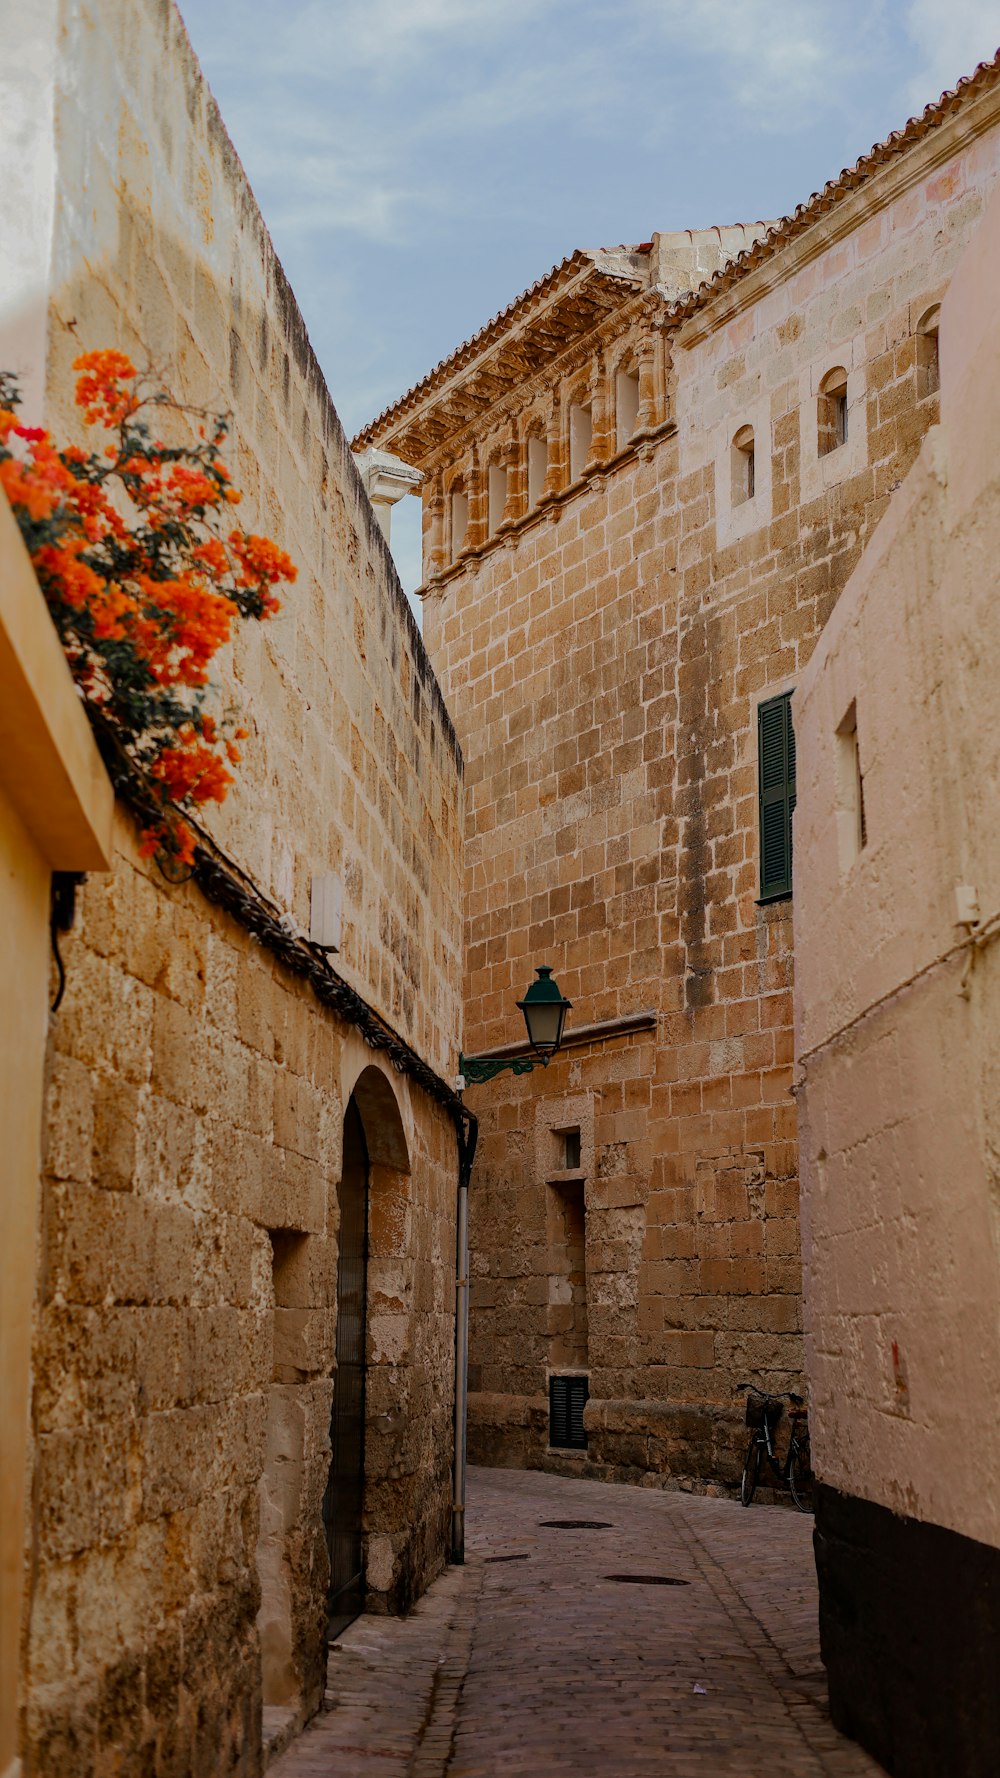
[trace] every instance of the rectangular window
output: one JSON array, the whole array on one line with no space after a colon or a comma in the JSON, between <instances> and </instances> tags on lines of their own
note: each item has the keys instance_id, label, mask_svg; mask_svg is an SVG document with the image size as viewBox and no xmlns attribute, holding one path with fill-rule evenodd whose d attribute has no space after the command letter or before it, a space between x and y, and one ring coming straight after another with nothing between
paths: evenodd
<instances>
[{"instance_id":1,"label":"rectangular window","mask_svg":"<svg viewBox=\"0 0 1000 1778\"><path fill-rule=\"evenodd\" d=\"M762 902L790 895L792 891L792 817L795 806L795 743L791 714L791 692L762 703L758 708L758 784L760 851L760 898Z\"/></svg>"},{"instance_id":2,"label":"rectangular window","mask_svg":"<svg viewBox=\"0 0 1000 1778\"><path fill-rule=\"evenodd\" d=\"M578 1128L563 1131L564 1150L563 1165L566 1170L579 1170L581 1166L581 1132Z\"/></svg>"},{"instance_id":3,"label":"rectangular window","mask_svg":"<svg viewBox=\"0 0 1000 1778\"><path fill-rule=\"evenodd\" d=\"M584 1376L550 1376L549 1383L550 1411L550 1423L549 1444L554 1448L586 1450L587 1438L583 1420L584 1408L589 1396L589 1379Z\"/></svg>"}]
</instances>

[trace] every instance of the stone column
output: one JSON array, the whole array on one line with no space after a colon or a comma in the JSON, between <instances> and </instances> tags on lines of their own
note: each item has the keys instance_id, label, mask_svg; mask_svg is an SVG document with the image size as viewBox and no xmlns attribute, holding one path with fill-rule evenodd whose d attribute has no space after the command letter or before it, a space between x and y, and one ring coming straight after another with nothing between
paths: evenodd
<instances>
[{"instance_id":1,"label":"stone column","mask_svg":"<svg viewBox=\"0 0 1000 1778\"><path fill-rule=\"evenodd\" d=\"M636 350L639 378L639 406L636 431L636 437L651 430L657 425L656 401L656 341L651 335L644 335L639 342Z\"/></svg>"},{"instance_id":2,"label":"stone column","mask_svg":"<svg viewBox=\"0 0 1000 1778\"><path fill-rule=\"evenodd\" d=\"M505 504L498 527L498 531L510 528L522 517L526 509L527 477L526 452L527 448L526 441L513 437L505 447L499 460L507 471L507 492Z\"/></svg>"},{"instance_id":3,"label":"stone column","mask_svg":"<svg viewBox=\"0 0 1000 1778\"><path fill-rule=\"evenodd\" d=\"M564 435L564 418L562 392L558 389L553 394L552 405L547 434L547 467L541 498L543 502L559 493L566 483L566 464L567 444Z\"/></svg>"},{"instance_id":4,"label":"stone column","mask_svg":"<svg viewBox=\"0 0 1000 1778\"><path fill-rule=\"evenodd\" d=\"M468 515L468 525L466 537L466 547L477 549L482 547L486 540L488 515L487 508L487 481L483 474L478 447L473 446L470 454L467 477Z\"/></svg>"},{"instance_id":5,"label":"stone column","mask_svg":"<svg viewBox=\"0 0 1000 1778\"><path fill-rule=\"evenodd\" d=\"M446 504L442 470L438 470L429 484L425 487L422 524L422 577L425 584L438 576L446 566L445 516Z\"/></svg>"},{"instance_id":6,"label":"stone column","mask_svg":"<svg viewBox=\"0 0 1000 1778\"><path fill-rule=\"evenodd\" d=\"M590 383L592 426L591 446L584 472L600 467L608 461L615 451L611 423L612 411L606 353L600 352L593 368Z\"/></svg>"}]
</instances>

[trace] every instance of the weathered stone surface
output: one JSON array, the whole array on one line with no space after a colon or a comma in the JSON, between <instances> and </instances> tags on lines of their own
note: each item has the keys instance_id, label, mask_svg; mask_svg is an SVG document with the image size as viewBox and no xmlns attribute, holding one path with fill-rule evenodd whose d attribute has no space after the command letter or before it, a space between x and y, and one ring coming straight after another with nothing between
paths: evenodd
<instances>
[{"instance_id":1,"label":"weathered stone surface","mask_svg":"<svg viewBox=\"0 0 1000 1778\"><path fill-rule=\"evenodd\" d=\"M372 1380L365 1519L377 1607L403 1610L443 1564L448 1524L453 1375L455 1135L446 1116L191 885L167 883L119 815L114 872L88 880L64 948L67 993L51 1031L43 1190L43 1249L34 1344L33 1492L25 1678L27 1767L40 1778L111 1771L143 1778L260 1770L262 1698L307 1714L321 1697L328 1562L320 1510L329 1472L337 1290L338 1193L345 1107L356 1089L372 1165L370 1372ZM59 437L79 433L70 361L83 349L116 346L162 368L178 399L231 412L233 469L247 528L276 536L300 572L268 634L240 635L226 657L222 695L240 706L251 732L237 782L212 831L273 906L308 932L311 877L336 871L345 884L341 967L352 984L441 1074L454 1075L459 1017L461 760L449 718L286 282L174 7L165 0L52 6L42 85L53 107L51 268L44 418Z\"/></svg>"},{"instance_id":2,"label":"weathered stone surface","mask_svg":"<svg viewBox=\"0 0 1000 1778\"><path fill-rule=\"evenodd\" d=\"M795 686L851 572L940 410L920 327L942 296L1000 166L997 88L992 76L970 109L913 142L888 173L838 197L834 234L820 218L769 256L765 273L737 278L682 319L659 286L663 264L698 283L694 238L663 236L634 254L614 294L575 263L520 301L510 322L436 371L418 409L402 405L371 432L425 471L425 633L467 756L465 1050L471 1055L522 1037L516 1005L536 962L551 964L580 1024L610 1021L607 1034L566 1049L545 1069L470 1089L483 1123L471 1209L472 1449L487 1461L582 1462L547 1450L547 1417L534 1410L511 1425L495 1411L499 1395L543 1404L551 1372L589 1372L592 1461L702 1487L736 1480L742 1409L733 1386L747 1378L774 1389L803 1388L797 1137L793 1084L791 900L760 901L757 705ZM566 340L497 405L472 401L510 348L540 322ZM578 1128L583 1267L567 1258L563 1133ZM837 366L846 374L846 439L829 451L821 385ZM744 500L734 478L734 438L753 428L756 489ZM619 372L640 379L633 435L614 430ZM489 520L488 476L501 463L508 478L503 523ZM574 416L589 408L591 460L574 464ZM656 1399L676 1410L665 1436L644 1426L645 1404ZM546 480L531 493L531 440L546 439ZM614 1022L649 1008L652 1027L615 1029ZM632 1415L601 1420L601 1404L626 1402ZM452 497L469 503L465 542Z\"/></svg>"}]
</instances>

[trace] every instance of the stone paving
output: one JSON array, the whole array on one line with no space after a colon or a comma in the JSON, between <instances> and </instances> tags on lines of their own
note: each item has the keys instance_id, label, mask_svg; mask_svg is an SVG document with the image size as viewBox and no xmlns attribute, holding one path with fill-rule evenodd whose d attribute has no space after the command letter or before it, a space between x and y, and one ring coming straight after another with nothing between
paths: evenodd
<instances>
[{"instance_id":1,"label":"stone paving","mask_svg":"<svg viewBox=\"0 0 1000 1778\"><path fill-rule=\"evenodd\" d=\"M748 1511L727 1500L560 1478L536 1472L479 1469L469 1472L468 1565L447 1571L407 1620L366 1617L351 1626L331 1651L326 1711L270 1769L276 1778L571 1778L727 1778L878 1778L882 1768L833 1729L825 1710L825 1683L818 1650L810 1519L781 1507L756 1505ZM548 1527L552 1518L604 1521L603 1529ZM621 1574L666 1577L680 1586L613 1579Z\"/></svg>"}]
</instances>

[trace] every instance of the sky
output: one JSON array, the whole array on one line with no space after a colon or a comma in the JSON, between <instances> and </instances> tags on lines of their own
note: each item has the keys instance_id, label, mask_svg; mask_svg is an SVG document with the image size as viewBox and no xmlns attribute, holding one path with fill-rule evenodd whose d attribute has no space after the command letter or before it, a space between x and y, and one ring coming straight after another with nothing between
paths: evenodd
<instances>
[{"instance_id":1,"label":"sky","mask_svg":"<svg viewBox=\"0 0 1000 1778\"><path fill-rule=\"evenodd\" d=\"M298 300L341 419L349 435L401 394L526 287L574 249L648 240L654 231L780 217L998 49L1000 0L178 0L190 35ZM419 501L408 497L393 509L392 544L407 592L419 583Z\"/></svg>"}]
</instances>

